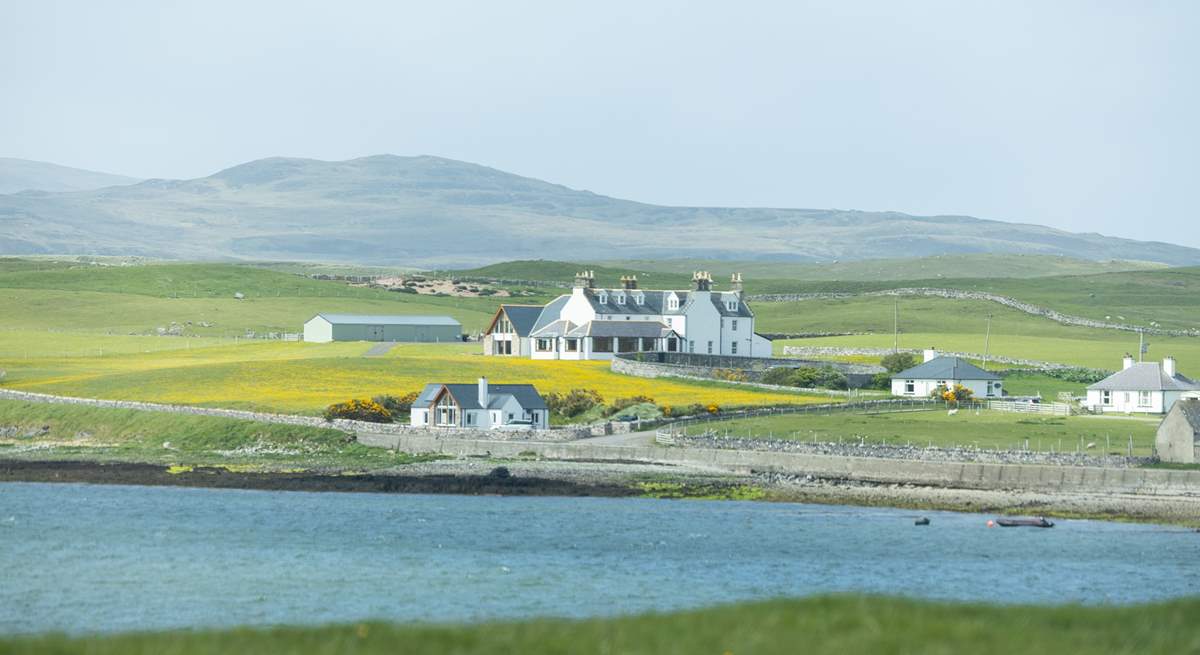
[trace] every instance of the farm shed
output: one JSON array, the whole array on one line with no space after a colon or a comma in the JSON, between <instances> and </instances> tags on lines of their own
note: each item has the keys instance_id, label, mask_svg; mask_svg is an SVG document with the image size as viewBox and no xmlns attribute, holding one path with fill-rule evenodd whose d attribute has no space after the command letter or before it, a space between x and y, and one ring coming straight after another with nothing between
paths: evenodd
<instances>
[{"instance_id":1,"label":"farm shed","mask_svg":"<svg viewBox=\"0 0 1200 655\"><path fill-rule=\"evenodd\" d=\"M462 327L459 322L449 316L370 315L326 314L322 313L315 316L304 324L304 338L305 342L358 341L418 342L448 342L461 340Z\"/></svg>"},{"instance_id":2,"label":"farm shed","mask_svg":"<svg viewBox=\"0 0 1200 655\"><path fill-rule=\"evenodd\" d=\"M1200 397L1185 397L1174 403L1157 430L1155 448L1156 453L1162 462L1193 464L1197 462L1200 454Z\"/></svg>"}]
</instances>

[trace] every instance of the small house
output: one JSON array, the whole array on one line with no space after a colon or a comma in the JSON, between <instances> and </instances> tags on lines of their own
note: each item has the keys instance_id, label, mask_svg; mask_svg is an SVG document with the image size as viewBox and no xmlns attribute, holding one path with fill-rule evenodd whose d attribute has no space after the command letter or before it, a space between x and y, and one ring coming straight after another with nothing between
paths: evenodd
<instances>
[{"instance_id":1,"label":"small house","mask_svg":"<svg viewBox=\"0 0 1200 655\"><path fill-rule=\"evenodd\" d=\"M1162 462L1194 464L1200 461L1200 395L1189 394L1176 401L1158 427L1155 444L1155 452Z\"/></svg>"},{"instance_id":2,"label":"small house","mask_svg":"<svg viewBox=\"0 0 1200 655\"><path fill-rule=\"evenodd\" d=\"M940 356L935 349L928 349L923 352L924 359L923 363L895 374L891 379L893 395L900 396L926 398L939 388L952 389L956 385L960 385L971 390L976 399L997 398L1003 395L1002 379L999 375L987 371L959 357Z\"/></svg>"},{"instance_id":3,"label":"small house","mask_svg":"<svg viewBox=\"0 0 1200 655\"><path fill-rule=\"evenodd\" d=\"M549 411L547 405L534 386L527 384L502 384L490 385L485 377L479 379L477 384L432 383L427 385L413 403L410 413L410 424L415 427L471 428L483 430L496 429L547 429L549 425Z\"/></svg>"},{"instance_id":4,"label":"small house","mask_svg":"<svg viewBox=\"0 0 1200 655\"><path fill-rule=\"evenodd\" d=\"M1165 414L1186 392L1200 390L1200 385L1177 372L1175 358L1167 357L1160 362L1137 362L1127 353L1123 359L1122 370L1088 387L1085 404L1093 412Z\"/></svg>"},{"instance_id":5,"label":"small house","mask_svg":"<svg viewBox=\"0 0 1200 655\"><path fill-rule=\"evenodd\" d=\"M462 340L462 326L458 321L448 316L382 315L322 314L314 316L304 324L304 341L322 343L338 341L417 342L453 342Z\"/></svg>"}]
</instances>

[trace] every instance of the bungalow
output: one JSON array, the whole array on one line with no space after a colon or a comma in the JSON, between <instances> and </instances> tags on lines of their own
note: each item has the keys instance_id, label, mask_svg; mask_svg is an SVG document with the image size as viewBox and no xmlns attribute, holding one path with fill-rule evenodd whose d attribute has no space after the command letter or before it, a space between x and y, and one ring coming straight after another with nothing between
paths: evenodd
<instances>
[{"instance_id":1,"label":"bungalow","mask_svg":"<svg viewBox=\"0 0 1200 655\"><path fill-rule=\"evenodd\" d=\"M974 398L991 398L1003 396L1002 382L999 375L984 370L959 357L939 356L935 349L928 349L923 352L924 358L923 363L895 374L892 378L892 394L896 396L927 397L940 387L950 389L957 385L961 385L971 390Z\"/></svg>"},{"instance_id":2,"label":"bungalow","mask_svg":"<svg viewBox=\"0 0 1200 655\"><path fill-rule=\"evenodd\" d=\"M487 378L480 378L477 384L456 384L434 383L428 384L413 403L410 413L410 424L415 427L432 427L488 429L547 429L549 425L549 410L544 400L533 386L528 384L505 384L489 385Z\"/></svg>"},{"instance_id":3,"label":"bungalow","mask_svg":"<svg viewBox=\"0 0 1200 655\"><path fill-rule=\"evenodd\" d=\"M1123 359L1122 370L1088 387L1085 405L1094 412L1165 414L1186 392L1200 390L1200 385L1177 372L1175 358L1167 357L1160 362L1136 362L1131 355L1126 354Z\"/></svg>"},{"instance_id":4,"label":"bungalow","mask_svg":"<svg viewBox=\"0 0 1200 655\"><path fill-rule=\"evenodd\" d=\"M1167 413L1157 430L1155 445L1155 452L1162 462L1195 464L1200 460L1200 395L1189 393L1177 401Z\"/></svg>"}]
</instances>

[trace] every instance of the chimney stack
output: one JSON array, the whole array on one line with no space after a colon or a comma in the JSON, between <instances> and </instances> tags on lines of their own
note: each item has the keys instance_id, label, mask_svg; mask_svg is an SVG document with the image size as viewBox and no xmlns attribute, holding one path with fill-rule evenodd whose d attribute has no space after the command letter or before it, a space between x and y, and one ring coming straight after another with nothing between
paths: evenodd
<instances>
[{"instance_id":1,"label":"chimney stack","mask_svg":"<svg viewBox=\"0 0 1200 655\"><path fill-rule=\"evenodd\" d=\"M731 277L731 290L736 293L740 294L743 290L742 274L734 272Z\"/></svg>"},{"instance_id":2,"label":"chimney stack","mask_svg":"<svg viewBox=\"0 0 1200 655\"><path fill-rule=\"evenodd\" d=\"M578 272L575 277L574 287L580 289L589 289L594 288L594 272L590 270Z\"/></svg>"},{"instance_id":3,"label":"chimney stack","mask_svg":"<svg viewBox=\"0 0 1200 655\"><path fill-rule=\"evenodd\" d=\"M488 381L486 377L480 377L478 380L478 403L482 409L480 423L479 427L485 430L490 429L490 417L489 402L490 398Z\"/></svg>"},{"instance_id":4,"label":"chimney stack","mask_svg":"<svg viewBox=\"0 0 1200 655\"><path fill-rule=\"evenodd\" d=\"M1123 363L1122 370L1128 369L1132 367L1134 363L1134 359L1130 353L1126 353L1123 358L1122 363Z\"/></svg>"},{"instance_id":5,"label":"chimney stack","mask_svg":"<svg viewBox=\"0 0 1200 655\"><path fill-rule=\"evenodd\" d=\"M1176 361L1172 356L1168 356L1163 359L1162 368L1164 373L1169 377L1175 378L1176 372Z\"/></svg>"},{"instance_id":6,"label":"chimney stack","mask_svg":"<svg viewBox=\"0 0 1200 655\"><path fill-rule=\"evenodd\" d=\"M700 292L706 292L711 291L712 285L712 279L710 273L706 271L699 271L694 272L692 281L694 290Z\"/></svg>"},{"instance_id":7,"label":"chimney stack","mask_svg":"<svg viewBox=\"0 0 1200 655\"><path fill-rule=\"evenodd\" d=\"M622 276L620 279L623 288L627 290L633 290L638 289L638 284L637 279L635 275L631 275L627 276Z\"/></svg>"},{"instance_id":8,"label":"chimney stack","mask_svg":"<svg viewBox=\"0 0 1200 655\"><path fill-rule=\"evenodd\" d=\"M928 362L938 357L938 353L935 347L931 347L924 350L923 353L923 361Z\"/></svg>"}]
</instances>

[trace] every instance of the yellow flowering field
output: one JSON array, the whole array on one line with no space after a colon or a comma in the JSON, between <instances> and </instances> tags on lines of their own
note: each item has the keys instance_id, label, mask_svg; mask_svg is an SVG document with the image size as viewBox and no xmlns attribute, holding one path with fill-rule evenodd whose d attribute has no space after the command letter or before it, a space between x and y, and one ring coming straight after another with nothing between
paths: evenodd
<instances>
[{"instance_id":1,"label":"yellow flowering field","mask_svg":"<svg viewBox=\"0 0 1200 655\"><path fill-rule=\"evenodd\" d=\"M531 383L543 392L564 392L574 388L594 388L607 401L638 395L652 396L660 405L715 404L721 407L827 401L828 397L762 390L723 383L630 377L611 372L607 362L536 361L522 358L484 357L478 344L400 344L383 357L364 357L370 343L256 343L84 357L2 358L0 366L8 371L5 387L57 394L319 414L327 405L351 398L420 390L426 382L473 382L482 375L495 383Z\"/></svg>"}]
</instances>

